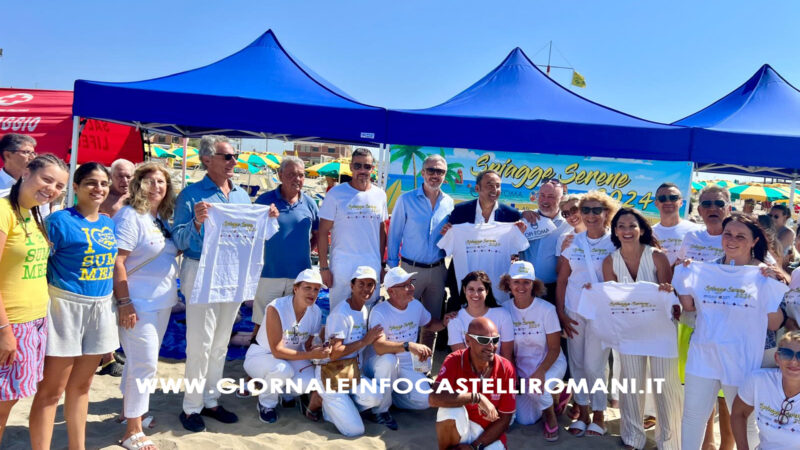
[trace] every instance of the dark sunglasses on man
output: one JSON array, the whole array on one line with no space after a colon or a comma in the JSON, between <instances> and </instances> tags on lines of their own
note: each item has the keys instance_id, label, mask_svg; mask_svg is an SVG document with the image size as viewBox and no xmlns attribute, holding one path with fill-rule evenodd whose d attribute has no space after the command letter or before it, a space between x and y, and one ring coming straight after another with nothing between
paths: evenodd
<instances>
[{"instance_id":1,"label":"dark sunglasses on man","mask_svg":"<svg viewBox=\"0 0 800 450\"><path fill-rule=\"evenodd\" d=\"M573 215L578 213L580 209L576 206L567 210L562 210L561 213L562 217L566 219Z\"/></svg>"},{"instance_id":2,"label":"dark sunglasses on man","mask_svg":"<svg viewBox=\"0 0 800 450\"><path fill-rule=\"evenodd\" d=\"M215 155L221 156L227 161L234 160L238 160L239 154L233 153L215 153Z\"/></svg>"},{"instance_id":3,"label":"dark sunglasses on man","mask_svg":"<svg viewBox=\"0 0 800 450\"><path fill-rule=\"evenodd\" d=\"M587 207L585 206L580 208L581 213L585 215L591 214L596 215L600 215L604 212L606 208L604 207Z\"/></svg>"},{"instance_id":4,"label":"dark sunglasses on man","mask_svg":"<svg viewBox=\"0 0 800 450\"><path fill-rule=\"evenodd\" d=\"M706 208L710 208L714 206L718 208L723 208L728 204L723 200L704 200L699 203L701 207Z\"/></svg>"},{"instance_id":5,"label":"dark sunglasses on man","mask_svg":"<svg viewBox=\"0 0 800 450\"><path fill-rule=\"evenodd\" d=\"M445 175L446 171L444 169L430 168L426 168L425 171L430 175L437 175L441 176Z\"/></svg>"},{"instance_id":6,"label":"dark sunglasses on man","mask_svg":"<svg viewBox=\"0 0 800 450\"><path fill-rule=\"evenodd\" d=\"M680 195L671 194L669 195L660 195L656 197L657 201L661 203L664 203L668 201L673 203L676 202L681 199Z\"/></svg>"},{"instance_id":7,"label":"dark sunglasses on man","mask_svg":"<svg viewBox=\"0 0 800 450\"><path fill-rule=\"evenodd\" d=\"M361 170L362 168L365 170L372 170L374 166L373 164L359 163L352 163L352 166L354 170Z\"/></svg>"},{"instance_id":8,"label":"dark sunglasses on man","mask_svg":"<svg viewBox=\"0 0 800 450\"><path fill-rule=\"evenodd\" d=\"M493 337L476 335L472 334L467 335L471 337L477 341L481 345L487 345L491 343L493 345L498 345L500 338L498 335Z\"/></svg>"}]
</instances>

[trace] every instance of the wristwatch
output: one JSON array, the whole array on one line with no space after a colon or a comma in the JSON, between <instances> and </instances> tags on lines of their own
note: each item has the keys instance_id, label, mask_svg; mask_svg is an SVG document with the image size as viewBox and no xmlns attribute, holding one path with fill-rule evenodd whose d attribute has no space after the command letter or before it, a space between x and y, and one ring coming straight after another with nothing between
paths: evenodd
<instances>
[{"instance_id":1,"label":"wristwatch","mask_svg":"<svg viewBox=\"0 0 800 450\"><path fill-rule=\"evenodd\" d=\"M481 443L474 443L474 442L470 444L473 450L483 450L486 446L485 444Z\"/></svg>"},{"instance_id":2,"label":"wristwatch","mask_svg":"<svg viewBox=\"0 0 800 450\"><path fill-rule=\"evenodd\" d=\"M409 342L405 341L407 342L403 342L403 345L404 351L409 352Z\"/></svg>"}]
</instances>

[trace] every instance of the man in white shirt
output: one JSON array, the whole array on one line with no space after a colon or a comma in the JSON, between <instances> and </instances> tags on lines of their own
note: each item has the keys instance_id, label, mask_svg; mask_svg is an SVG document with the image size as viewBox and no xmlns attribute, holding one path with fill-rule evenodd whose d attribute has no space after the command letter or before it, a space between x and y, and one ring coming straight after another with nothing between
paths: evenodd
<instances>
[{"instance_id":1,"label":"man in white shirt","mask_svg":"<svg viewBox=\"0 0 800 450\"><path fill-rule=\"evenodd\" d=\"M5 196L22 174L29 162L35 158L36 154L35 150L36 140L30 136L16 133L10 133L4 135L0 140L0 157L3 162L3 167L0 171L0 196Z\"/></svg>"},{"instance_id":2,"label":"man in white shirt","mask_svg":"<svg viewBox=\"0 0 800 450\"><path fill-rule=\"evenodd\" d=\"M683 205L683 200L681 192L676 184L668 182L664 182L657 189L654 203L660 214L660 222L653 226L653 233L659 241L666 253L670 264L674 264L685 235L690 231L701 230L701 226L692 222L681 219L680 215Z\"/></svg>"},{"instance_id":3,"label":"man in white shirt","mask_svg":"<svg viewBox=\"0 0 800 450\"><path fill-rule=\"evenodd\" d=\"M394 267L387 271L384 281L389 296L388 300L377 304L372 309L369 319L369 328L381 326L384 334L374 341L370 355L366 359L365 372L369 378L395 380L399 378L407 379L415 385L425 384L426 374L415 371L411 355L423 362L432 356L432 351L429 347L417 343L420 326L435 332L445 328L440 320L431 318L430 314L419 301L414 298L414 281L412 277L417 273L409 273L400 267ZM393 430L397 430L398 424L389 413L389 409L393 402L400 408L409 409L428 409L428 395L414 388L407 394L394 393L389 389L382 393L382 400L379 406L373 408L373 420Z\"/></svg>"},{"instance_id":4,"label":"man in white shirt","mask_svg":"<svg viewBox=\"0 0 800 450\"><path fill-rule=\"evenodd\" d=\"M375 165L371 152L364 148L358 148L353 151L350 166L353 176L350 182L337 185L328 192L319 212L319 262L324 284L330 287L330 309L346 299L350 292L349 277L359 265L371 266L377 273L381 273L384 252L386 244L386 232L385 221L388 217L385 191L371 183L370 174ZM380 289L376 288L375 292L367 304L371 305L376 299ZM329 233L332 237L329 259L327 245Z\"/></svg>"},{"instance_id":5,"label":"man in white shirt","mask_svg":"<svg viewBox=\"0 0 800 450\"><path fill-rule=\"evenodd\" d=\"M110 165L111 179L111 183L109 187L109 194L100 207L100 212L112 217L124 206L125 202L129 195L129 188L135 168L133 163L125 159L117 159Z\"/></svg>"}]
</instances>

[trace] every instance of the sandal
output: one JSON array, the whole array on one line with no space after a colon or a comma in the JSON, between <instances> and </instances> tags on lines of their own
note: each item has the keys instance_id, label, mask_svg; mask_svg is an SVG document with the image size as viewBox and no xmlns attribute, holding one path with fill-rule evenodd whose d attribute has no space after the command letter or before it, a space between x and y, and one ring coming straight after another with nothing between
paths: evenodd
<instances>
[{"instance_id":1,"label":"sandal","mask_svg":"<svg viewBox=\"0 0 800 450\"><path fill-rule=\"evenodd\" d=\"M607 433L607 429L602 427L597 424L593 422L588 425L588 426L586 430L586 436L602 436L606 434Z\"/></svg>"},{"instance_id":2,"label":"sandal","mask_svg":"<svg viewBox=\"0 0 800 450\"><path fill-rule=\"evenodd\" d=\"M646 416L643 421L643 426L645 430L649 430L655 427L657 422L657 419L653 416Z\"/></svg>"},{"instance_id":3,"label":"sandal","mask_svg":"<svg viewBox=\"0 0 800 450\"><path fill-rule=\"evenodd\" d=\"M133 434L123 441L119 441L118 444L124 448L128 450L138 450L147 447L156 447L152 440L149 439L143 432Z\"/></svg>"},{"instance_id":4,"label":"sandal","mask_svg":"<svg viewBox=\"0 0 800 450\"><path fill-rule=\"evenodd\" d=\"M546 420L543 421L544 429L544 439L548 442L556 442L559 438L559 427L557 423L552 429L550 427Z\"/></svg>"},{"instance_id":5,"label":"sandal","mask_svg":"<svg viewBox=\"0 0 800 450\"><path fill-rule=\"evenodd\" d=\"M558 403L554 410L557 417L563 414L572 397L572 394L566 391L564 391L560 394Z\"/></svg>"},{"instance_id":6,"label":"sandal","mask_svg":"<svg viewBox=\"0 0 800 450\"><path fill-rule=\"evenodd\" d=\"M587 428L587 424L581 420L577 420L568 426L568 431L575 437L583 437L585 434ZM577 430L577 433L574 433L573 430Z\"/></svg>"},{"instance_id":7,"label":"sandal","mask_svg":"<svg viewBox=\"0 0 800 450\"><path fill-rule=\"evenodd\" d=\"M319 422L322 417L322 413L321 409L317 411L313 411L309 409L309 405L310 401L307 394L303 394L305 395L300 396L298 403L297 401L301 413L308 419L314 422Z\"/></svg>"}]
</instances>

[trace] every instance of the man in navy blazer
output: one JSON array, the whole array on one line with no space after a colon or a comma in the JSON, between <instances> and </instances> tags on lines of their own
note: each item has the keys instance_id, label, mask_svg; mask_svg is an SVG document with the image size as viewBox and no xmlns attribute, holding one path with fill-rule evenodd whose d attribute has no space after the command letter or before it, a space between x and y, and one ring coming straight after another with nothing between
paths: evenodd
<instances>
[{"instance_id":1,"label":"man in navy blazer","mask_svg":"<svg viewBox=\"0 0 800 450\"><path fill-rule=\"evenodd\" d=\"M465 223L518 222L522 217L519 211L512 207L499 203L501 192L501 176L493 170L484 170L477 175L475 182L475 191L480 195L478 199L457 204L451 214L448 223L453 225Z\"/></svg>"}]
</instances>

